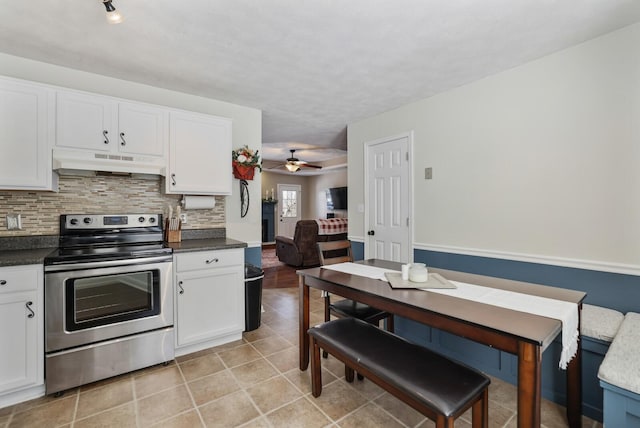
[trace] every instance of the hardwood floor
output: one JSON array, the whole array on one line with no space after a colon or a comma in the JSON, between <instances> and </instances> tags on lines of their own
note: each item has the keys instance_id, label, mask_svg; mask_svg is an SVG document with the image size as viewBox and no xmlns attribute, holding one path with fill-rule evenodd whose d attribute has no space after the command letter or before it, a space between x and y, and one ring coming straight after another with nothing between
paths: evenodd
<instances>
[{"instance_id":1,"label":"hardwood floor","mask_svg":"<svg viewBox=\"0 0 640 428\"><path fill-rule=\"evenodd\" d=\"M298 286L298 277L296 273L296 268L287 265L283 263L279 263L275 254L275 246L271 245L265 245L262 250L263 268L265 275L263 282L263 288L267 289L280 288L289 288Z\"/></svg>"},{"instance_id":2,"label":"hardwood floor","mask_svg":"<svg viewBox=\"0 0 640 428\"><path fill-rule=\"evenodd\" d=\"M264 268L265 276L263 282L263 288L271 289L274 288L289 288L298 286L298 276L295 268L286 265L279 267Z\"/></svg>"}]
</instances>

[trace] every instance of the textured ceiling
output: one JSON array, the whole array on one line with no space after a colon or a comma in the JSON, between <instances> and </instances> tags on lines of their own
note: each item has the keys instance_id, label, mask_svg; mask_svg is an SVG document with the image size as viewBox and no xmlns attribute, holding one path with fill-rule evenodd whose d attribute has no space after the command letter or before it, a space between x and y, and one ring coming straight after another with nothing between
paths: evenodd
<instances>
[{"instance_id":1,"label":"textured ceiling","mask_svg":"<svg viewBox=\"0 0 640 428\"><path fill-rule=\"evenodd\" d=\"M263 158L283 159L289 156L288 148L328 148L340 150L308 150L295 154L302 160L317 162L345 153L346 124L464 84L576 44L640 20L640 0L591 0L571 1L549 0L272 0L113 0L126 19L121 25L107 25L101 0L6 0L1 4L0 48L2 52L95 73L263 109Z\"/></svg>"}]
</instances>

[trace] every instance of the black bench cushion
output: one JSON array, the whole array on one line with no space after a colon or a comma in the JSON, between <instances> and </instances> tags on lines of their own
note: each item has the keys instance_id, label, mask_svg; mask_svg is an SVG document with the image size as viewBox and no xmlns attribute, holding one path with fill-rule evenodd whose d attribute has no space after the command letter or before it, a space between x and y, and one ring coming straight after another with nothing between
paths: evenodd
<instances>
[{"instance_id":1,"label":"black bench cushion","mask_svg":"<svg viewBox=\"0 0 640 428\"><path fill-rule=\"evenodd\" d=\"M371 319L383 317L387 315L385 312L362 303L347 299L336 301L331 303L332 309L342 316L345 317L355 317L365 321Z\"/></svg>"},{"instance_id":2,"label":"black bench cushion","mask_svg":"<svg viewBox=\"0 0 640 428\"><path fill-rule=\"evenodd\" d=\"M338 348L357 364L372 371L381 379L391 384L428 406L449 417L458 412L489 385L490 380L480 372L425 348L411 343L400 337L355 318L343 318L319 325L309 330L309 334L313 336L320 342Z\"/></svg>"}]
</instances>

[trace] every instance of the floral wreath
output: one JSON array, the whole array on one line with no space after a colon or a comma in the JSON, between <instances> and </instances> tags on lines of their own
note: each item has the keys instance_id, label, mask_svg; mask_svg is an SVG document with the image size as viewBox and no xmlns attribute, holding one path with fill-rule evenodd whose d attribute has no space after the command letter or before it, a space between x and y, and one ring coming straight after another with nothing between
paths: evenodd
<instances>
[{"instance_id":1,"label":"floral wreath","mask_svg":"<svg viewBox=\"0 0 640 428\"><path fill-rule=\"evenodd\" d=\"M233 161L240 165L253 167L257 167L262 173L262 166L260 161L259 150L254 151L246 145L241 148L232 151L232 161Z\"/></svg>"},{"instance_id":2,"label":"floral wreath","mask_svg":"<svg viewBox=\"0 0 640 428\"><path fill-rule=\"evenodd\" d=\"M252 180L254 175L254 169L257 168L262 172L262 167L258 150L254 151L246 145L238 149L232 151L232 166L234 177L243 180Z\"/></svg>"}]
</instances>

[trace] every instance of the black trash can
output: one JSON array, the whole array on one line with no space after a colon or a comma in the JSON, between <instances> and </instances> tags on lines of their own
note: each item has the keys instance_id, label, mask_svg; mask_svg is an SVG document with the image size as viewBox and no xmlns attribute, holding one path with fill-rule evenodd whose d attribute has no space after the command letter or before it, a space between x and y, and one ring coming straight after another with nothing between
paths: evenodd
<instances>
[{"instance_id":1,"label":"black trash can","mask_svg":"<svg viewBox=\"0 0 640 428\"><path fill-rule=\"evenodd\" d=\"M262 281L264 277L264 271L261 269L249 263L245 263L245 331L251 331L257 329L261 323L261 315L262 285Z\"/></svg>"}]
</instances>

